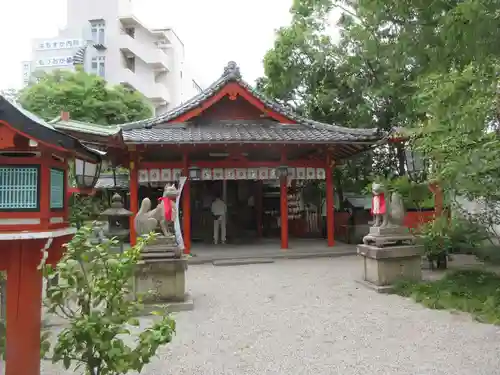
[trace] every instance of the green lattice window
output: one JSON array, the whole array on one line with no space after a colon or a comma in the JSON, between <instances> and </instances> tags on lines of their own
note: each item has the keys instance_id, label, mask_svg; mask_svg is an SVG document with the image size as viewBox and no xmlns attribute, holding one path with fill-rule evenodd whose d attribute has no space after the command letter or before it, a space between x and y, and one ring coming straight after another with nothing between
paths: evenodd
<instances>
[{"instance_id":1,"label":"green lattice window","mask_svg":"<svg viewBox=\"0 0 500 375\"><path fill-rule=\"evenodd\" d=\"M39 210L39 166L0 166L0 210L9 211L14 211Z\"/></svg>"},{"instance_id":2,"label":"green lattice window","mask_svg":"<svg viewBox=\"0 0 500 375\"><path fill-rule=\"evenodd\" d=\"M65 186L64 171L57 169L50 169L50 209L60 209L64 208L64 190Z\"/></svg>"}]
</instances>

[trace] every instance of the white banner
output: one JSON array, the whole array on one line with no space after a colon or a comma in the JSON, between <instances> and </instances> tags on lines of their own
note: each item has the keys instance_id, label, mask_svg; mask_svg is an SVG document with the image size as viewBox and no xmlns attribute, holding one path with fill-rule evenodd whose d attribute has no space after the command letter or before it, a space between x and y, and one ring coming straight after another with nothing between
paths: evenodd
<instances>
[{"instance_id":1,"label":"white banner","mask_svg":"<svg viewBox=\"0 0 500 375\"><path fill-rule=\"evenodd\" d=\"M180 212L179 208L180 202L182 198L182 193L186 180L187 182L187 177L181 176L179 182L178 195L176 199L176 215L174 223L174 228L176 239L178 245L181 250L184 250L184 244L182 232L180 222Z\"/></svg>"}]
</instances>

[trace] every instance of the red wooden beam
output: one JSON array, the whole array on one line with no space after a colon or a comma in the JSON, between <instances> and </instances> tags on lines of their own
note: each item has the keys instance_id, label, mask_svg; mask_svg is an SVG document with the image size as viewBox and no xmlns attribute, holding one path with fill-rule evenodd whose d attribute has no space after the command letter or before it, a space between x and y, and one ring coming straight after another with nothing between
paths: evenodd
<instances>
[{"instance_id":1,"label":"red wooden beam","mask_svg":"<svg viewBox=\"0 0 500 375\"><path fill-rule=\"evenodd\" d=\"M280 161L249 161L233 160L229 161L225 160L209 161L191 161L190 164L195 165L200 168L240 168L277 167L283 163ZM141 162L139 165L139 169L172 168L184 168L183 162ZM291 167L307 167L324 168L324 160L293 160L287 161L287 165Z\"/></svg>"},{"instance_id":2,"label":"red wooden beam","mask_svg":"<svg viewBox=\"0 0 500 375\"><path fill-rule=\"evenodd\" d=\"M191 217L190 194L190 182L189 178L188 179L185 183L182 194L183 214L183 231L184 247L185 247L184 251L185 255L190 253L191 245ZM186 152L183 157L183 176L189 177L189 165L188 153Z\"/></svg>"}]
</instances>

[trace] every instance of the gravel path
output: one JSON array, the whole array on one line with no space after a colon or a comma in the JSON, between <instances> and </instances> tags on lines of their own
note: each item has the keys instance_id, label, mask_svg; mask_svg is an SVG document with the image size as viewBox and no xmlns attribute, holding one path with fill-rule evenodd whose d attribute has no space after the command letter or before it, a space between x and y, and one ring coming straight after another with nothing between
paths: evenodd
<instances>
[{"instance_id":1,"label":"gravel path","mask_svg":"<svg viewBox=\"0 0 500 375\"><path fill-rule=\"evenodd\" d=\"M177 314L178 333L172 344L161 349L158 357L142 373L150 375L270 374L274 375L305 374L416 375L489 375L500 374L500 328L474 322L466 316L426 309L408 300L395 296L380 295L356 284L353 280L359 275L359 263L355 257L329 259L286 260L268 264L229 267L191 266L188 272L189 287L195 299L195 310ZM42 366L42 375L68 375L76 372L65 372L45 362Z\"/></svg>"}]
</instances>

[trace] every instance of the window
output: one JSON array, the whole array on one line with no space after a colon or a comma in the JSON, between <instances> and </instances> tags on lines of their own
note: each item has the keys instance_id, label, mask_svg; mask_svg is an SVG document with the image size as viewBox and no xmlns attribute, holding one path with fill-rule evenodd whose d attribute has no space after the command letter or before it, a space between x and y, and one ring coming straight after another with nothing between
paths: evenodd
<instances>
[{"instance_id":1,"label":"window","mask_svg":"<svg viewBox=\"0 0 500 375\"><path fill-rule=\"evenodd\" d=\"M135 72L135 57L133 56L131 57L125 57L126 67L128 69L132 71L133 72Z\"/></svg>"},{"instance_id":2,"label":"window","mask_svg":"<svg viewBox=\"0 0 500 375\"><path fill-rule=\"evenodd\" d=\"M50 209L64 209L65 184L64 171L62 170L52 168L50 171Z\"/></svg>"},{"instance_id":3,"label":"window","mask_svg":"<svg viewBox=\"0 0 500 375\"><path fill-rule=\"evenodd\" d=\"M90 21L91 27L92 39L93 43L105 45L105 23L102 19L97 21Z\"/></svg>"},{"instance_id":4,"label":"window","mask_svg":"<svg viewBox=\"0 0 500 375\"><path fill-rule=\"evenodd\" d=\"M103 56L100 56L92 58L92 62L91 69L93 73L100 76L104 78L105 76L105 57Z\"/></svg>"},{"instance_id":5,"label":"window","mask_svg":"<svg viewBox=\"0 0 500 375\"><path fill-rule=\"evenodd\" d=\"M37 211L39 208L39 166L0 166L0 211Z\"/></svg>"},{"instance_id":6,"label":"window","mask_svg":"<svg viewBox=\"0 0 500 375\"><path fill-rule=\"evenodd\" d=\"M131 27L127 27L129 28L125 28L125 33L130 36L130 37L135 38L135 28Z\"/></svg>"}]
</instances>

